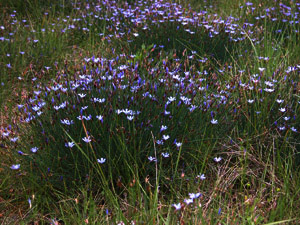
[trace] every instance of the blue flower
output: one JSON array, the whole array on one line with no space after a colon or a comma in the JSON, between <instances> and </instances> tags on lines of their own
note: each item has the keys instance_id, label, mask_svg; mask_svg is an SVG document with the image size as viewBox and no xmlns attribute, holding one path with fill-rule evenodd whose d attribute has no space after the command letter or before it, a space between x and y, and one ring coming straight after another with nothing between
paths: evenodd
<instances>
[{"instance_id":1,"label":"blue flower","mask_svg":"<svg viewBox=\"0 0 300 225\"><path fill-rule=\"evenodd\" d=\"M99 115L95 117L103 123L103 116L102 115Z\"/></svg>"},{"instance_id":2,"label":"blue flower","mask_svg":"<svg viewBox=\"0 0 300 225\"><path fill-rule=\"evenodd\" d=\"M20 168L20 164L14 164L16 165L12 165L10 168L13 170L18 170Z\"/></svg>"},{"instance_id":3,"label":"blue flower","mask_svg":"<svg viewBox=\"0 0 300 225\"><path fill-rule=\"evenodd\" d=\"M127 116L127 119L131 121L132 120L134 119L134 116Z\"/></svg>"},{"instance_id":4,"label":"blue flower","mask_svg":"<svg viewBox=\"0 0 300 225\"><path fill-rule=\"evenodd\" d=\"M163 145L164 144L163 140L158 140L155 142L159 145Z\"/></svg>"},{"instance_id":5,"label":"blue flower","mask_svg":"<svg viewBox=\"0 0 300 225\"><path fill-rule=\"evenodd\" d=\"M101 164L105 163L106 159L104 158L99 158L101 159L97 159L97 162Z\"/></svg>"},{"instance_id":6,"label":"blue flower","mask_svg":"<svg viewBox=\"0 0 300 225\"><path fill-rule=\"evenodd\" d=\"M183 145L182 144L181 142L175 142L176 147L179 148Z\"/></svg>"},{"instance_id":7,"label":"blue flower","mask_svg":"<svg viewBox=\"0 0 300 225\"><path fill-rule=\"evenodd\" d=\"M162 124L160 131L161 132L167 129L167 126L163 125Z\"/></svg>"},{"instance_id":8,"label":"blue flower","mask_svg":"<svg viewBox=\"0 0 300 225\"><path fill-rule=\"evenodd\" d=\"M191 198L189 199L185 199L184 202L188 205L191 203L193 203L193 199Z\"/></svg>"},{"instance_id":9,"label":"blue flower","mask_svg":"<svg viewBox=\"0 0 300 225\"><path fill-rule=\"evenodd\" d=\"M291 127L291 129L293 132L297 132L297 129L293 127Z\"/></svg>"},{"instance_id":10,"label":"blue flower","mask_svg":"<svg viewBox=\"0 0 300 225\"><path fill-rule=\"evenodd\" d=\"M197 178L201 178L199 179L202 180L206 179L205 175L203 174L199 175L197 175Z\"/></svg>"},{"instance_id":11,"label":"blue flower","mask_svg":"<svg viewBox=\"0 0 300 225\"><path fill-rule=\"evenodd\" d=\"M216 162L220 162L222 159L222 157L215 157L214 160Z\"/></svg>"},{"instance_id":12,"label":"blue flower","mask_svg":"<svg viewBox=\"0 0 300 225\"><path fill-rule=\"evenodd\" d=\"M20 155L24 155L25 154L21 151L18 151L19 156Z\"/></svg>"},{"instance_id":13,"label":"blue flower","mask_svg":"<svg viewBox=\"0 0 300 225\"><path fill-rule=\"evenodd\" d=\"M77 94L81 97L79 98L83 98L87 95L85 94L81 93Z\"/></svg>"},{"instance_id":14,"label":"blue flower","mask_svg":"<svg viewBox=\"0 0 300 225\"><path fill-rule=\"evenodd\" d=\"M163 140L167 140L171 137L168 135L163 135L162 139L163 137Z\"/></svg>"},{"instance_id":15,"label":"blue flower","mask_svg":"<svg viewBox=\"0 0 300 225\"><path fill-rule=\"evenodd\" d=\"M279 111L281 112L285 112L287 110L284 108L280 108Z\"/></svg>"},{"instance_id":16,"label":"blue flower","mask_svg":"<svg viewBox=\"0 0 300 225\"><path fill-rule=\"evenodd\" d=\"M30 198L28 198L29 207L32 208L32 203Z\"/></svg>"},{"instance_id":17,"label":"blue flower","mask_svg":"<svg viewBox=\"0 0 300 225\"><path fill-rule=\"evenodd\" d=\"M150 162L156 162L158 160L154 157L150 156L148 158Z\"/></svg>"},{"instance_id":18,"label":"blue flower","mask_svg":"<svg viewBox=\"0 0 300 225\"><path fill-rule=\"evenodd\" d=\"M177 203L179 204L172 204L173 208L174 206L176 210L180 210L181 208L181 203Z\"/></svg>"},{"instance_id":19,"label":"blue flower","mask_svg":"<svg viewBox=\"0 0 300 225\"><path fill-rule=\"evenodd\" d=\"M192 199L195 199L200 197L201 195L201 193L189 193L189 197Z\"/></svg>"},{"instance_id":20,"label":"blue flower","mask_svg":"<svg viewBox=\"0 0 300 225\"><path fill-rule=\"evenodd\" d=\"M212 119L211 122L213 124L218 124L218 121L214 119Z\"/></svg>"},{"instance_id":21,"label":"blue flower","mask_svg":"<svg viewBox=\"0 0 300 225\"><path fill-rule=\"evenodd\" d=\"M72 148L75 144L74 142L68 142L64 144L66 145L64 146Z\"/></svg>"},{"instance_id":22,"label":"blue flower","mask_svg":"<svg viewBox=\"0 0 300 225\"><path fill-rule=\"evenodd\" d=\"M35 153L39 150L38 149L37 147L33 147L32 149L31 147L31 152Z\"/></svg>"},{"instance_id":23,"label":"blue flower","mask_svg":"<svg viewBox=\"0 0 300 225\"><path fill-rule=\"evenodd\" d=\"M89 143L91 140L90 136L86 137L82 138L82 139L84 142Z\"/></svg>"},{"instance_id":24,"label":"blue flower","mask_svg":"<svg viewBox=\"0 0 300 225\"><path fill-rule=\"evenodd\" d=\"M15 137L10 139L12 143L13 142L16 142L18 139L18 137Z\"/></svg>"},{"instance_id":25,"label":"blue flower","mask_svg":"<svg viewBox=\"0 0 300 225\"><path fill-rule=\"evenodd\" d=\"M169 153L161 153L161 154L164 158L168 158L169 157Z\"/></svg>"}]
</instances>

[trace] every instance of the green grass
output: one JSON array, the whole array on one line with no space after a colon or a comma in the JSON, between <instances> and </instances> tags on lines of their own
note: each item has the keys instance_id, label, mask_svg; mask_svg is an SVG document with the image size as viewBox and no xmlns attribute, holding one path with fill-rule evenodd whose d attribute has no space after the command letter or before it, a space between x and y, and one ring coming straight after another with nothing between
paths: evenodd
<instances>
[{"instance_id":1,"label":"green grass","mask_svg":"<svg viewBox=\"0 0 300 225\"><path fill-rule=\"evenodd\" d=\"M245 6L244 1L178 1L190 19L194 10L205 10L209 13L203 17L214 27L220 26L220 33L211 39L208 29L174 22L153 23L151 16L140 25L135 25L126 17L120 17L120 30L114 30L113 21L93 17L97 13L103 17L112 15L116 10L102 6L102 11L95 11L96 0L85 3L62 1L0 1L1 23L5 28L0 31L0 37L11 38L11 41L0 41L1 88L0 93L1 114L0 189L0 221L4 224L48 224L56 221L60 224L116 224L122 221L126 224L191 224L298 224L300 220L298 213L300 184L299 180L299 95L299 70L287 72L289 66L296 66L299 58L299 24L286 25L281 19L291 19L279 11L279 3L271 1L253 1L254 12ZM218 25L212 21L221 17L226 21L230 15L240 19L233 22L246 33L248 28L242 26L246 21L254 26L253 33L245 34L242 41L230 41L225 25ZM16 105L25 105L26 110L35 115L30 102L37 95L37 102L45 101L46 105L41 116L29 123L19 122L26 117L24 109ZM97 76L88 90L72 89L70 85L83 74L93 74ZM180 99L180 92L189 97L192 104L202 106L201 110L190 111ZM113 83L108 79L99 78L121 72L119 66L125 66L123 77ZM138 113L130 121L122 112L119 116L115 110L128 108ZM181 81L188 86L181 89L180 82L167 75L167 70L188 80ZM254 17L265 15L265 7L277 7L270 16L258 20ZM190 193L202 194L190 204L184 203ZM11 137L18 136L19 140L15 143L2 136L8 129ZM67 91L47 91L58 84L62 85ZM94 116L91 121L76 119L81 114ZM116 61L92 62L91 57L112 59ZM71 126L61 124L62 119L75 120ZM103 103L91 102L93 97L106 98ZM163 134L171 137L161 146L157 141L163 139ZM12 164L21 164L21 170L10 170ZM295 2L287 3L294 11L299 12ZM169 96L175 96L176 100L164 106ZM53 109L67 100L65 109ZM85 144L81 138L90 136L92 140ZM172 204L181 203L181 209L176 211ZM116 38L112 36L115 31L125 34ZM34 155L30 149L36 145L39 149ZM74 142L74 147L64 147L67 142ZM96 119L95 115L103 115L103 122ZM130 87L122 89L117 87L128 83ZM141 87L134 91L130 89L139 83ZM118 6L128 8L124 2L118 2ZM107 159L103 164L96 162L100 158ZM174 138L183 145L175 147ZM223 157L219 163L215 162L214 157ZM161 155L167 152L171 155L167 159ZM160 131L162 124L167 126L166 131ZM221 101L220 95L228 99L225 103ZM148 156L154 157L158 161L149 161ZM212 124L211 119L217 119L218 124ZM264 82L271 81L274 86L269 86ZM152 32L142 28L146 24ZM85 97L79 97L78 93L86 93ZM284 103L276 103L277 99L283 99ZM204 88L193 91L197 85ZM272 93L263 90L275 88ZM188 87L190 78L195 82ZM292 132L292 127L298 128L297 132ZM172 117L164 114L167 109ZM207 179L199 178L203 173ZM138 33L137 38L131 33Z\"/></svg>"}]
</instances>

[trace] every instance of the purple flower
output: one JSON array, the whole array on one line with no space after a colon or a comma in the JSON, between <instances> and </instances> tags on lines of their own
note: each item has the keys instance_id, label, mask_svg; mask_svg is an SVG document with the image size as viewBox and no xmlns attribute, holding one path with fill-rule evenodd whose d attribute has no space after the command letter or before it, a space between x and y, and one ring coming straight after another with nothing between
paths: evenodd
<instances>
[{"instance_id":1,"label":"purple flower","mask_svg":"<svg viewBox=\"0 0 300 225\"><path fill-rule=\"evenodd\" d=\"M148 158L150 162L156 162L158 160L154 157L150 156Z\"/></svg>"},{"instance_id":2,"label":"purple flower","mask_svg":"<svg viewBox=\"0 0 300 225\"><path fill-rule=\"evenodd\" d=\"M155 142L159 145L163 145L164 144L163 140L158 140Z\"/></svg>"},{"instance_id":3,"label":"purple flower","mask_svg":"<svg viewBox=\"0 0 300 225\"><path fill-rule=\"evenodd\" d=\"M10 168L13 170L18 170L20 168L20 164L14 164L16 165L12 165Z\"/></svg>"},{"instance_id":4,"label":"purple flower","mask_svg":"<svg viewBox=\"0 0 300 225\"><path fill-rule=\"evenodd\" d=\"M189 197L192 199L195 199L200 197L201 195L201 193L189 193Z\"/></svg>"},{"instance_id":5,"label":"purple flower","mask_svg":"<svg viewBox=\"0 0 300 225\"><path fill-rule=\"evenodd\" d=\"M18 137L15 137L10 139L12 143L13 142L16 142L18 139Z\"/></svg>"},{"instance_id":6,"label":"purple flower","mask_svg":"<svg viewBox=\"0 0 300 225\"><path fill-rule=\"evenodd\" d=\"M32 208L32 203L30 198L28 198L29 207Z\"/></svg>"},{"instance_id":7,"label":"purple flower","mask_svg":"<svg viewBox=\"0 0 300 225\"><path fill-rule=\"evenodd\" d=\"M103 116L101 115L95 117L103 123Z\"/></svg>"},{"instance_id":8,"label":"purple flower","mask_svg":"<svg viewBox=\"0 0 300 225\"><path fill-rule=\"evenodd\" d=\"M200 174L202 175L197 175L197 178L200 178L200 180L205 180L206 178L204 174Z\"/></svg>"},{"instance_id":9,"label":"purple flower","mask_svg":"<svg viewBox=\"0 0 300 225\"><path fill-rule=\"evenodd\" d=\"M175 142L176 147L179 148L183 145L182 144L181 142Z\"/></svg>"},{"instance_id":10,"label":"purple flower","mask_svg":"<svg viewBox=\"0 0 300 225\"><path fill-rule=\"evenodd\" d=\"M163 140L167 140L171 137L168 135L163 135L162 139L163 137Z\"/></svg>"},{"instance_id":11,"label":"purple flower","mask_svg":"<svg viewBox=\"0 0 300 225\"><path fill-rule=\"evenodd\" d=\"M172 204L173 208L174 206L176 210L180 210L181 208L181 203L177 203L179 204Z\"/></svg>"},{"instance_id":12,"label":"purple flower","mask_svg":"<svg viewBox=\"0 0 300 225\"><path fill-rule=\"evenodd\" d=\"M77 94L81 97L79 98L83 98L87 95L85 94L81 93Z\"/></svg>"},{"instance_id":13,"label":"purple flower","mask_svg":"<svg viewBox=\"0 0 300 225\"><path fill-rule=\"evenodd\" d=\"M281 112L285 112L287 110L284 108L280 108L279 111Z\"/></svg>"},{"instance_id":14,"label":"purple flower","mask_svg":"<svg viewBox=\"0 0 300 225\"><path fill-rule=\"evenodd\" d=\"M127 116L127 119L131 121L132 120L134 119L134 116Z\"/></svg>"},{"instance_id":15,"label":"purple flower","mask_svg":"<svg viewBox=\"0 0 300 225\"><path fill-rule=\"evenodd\" d=\"M97 162L101 164L105 163L106 159L104 158L99 158L101 159L97 159Z\"/></svg>"},{"instance_id":16,"label":"purple flower","mask_svg":"<svg viewBox=\"0 0 300 225\"><path fill-rule=\"evenodd\" d=\"M215 157L214 160L216 162L220 162L222 159L222 157Z\"/></svg>"},{"instance_id":17,"label":"purple flower","mask_svg":"<svg viewBox=\"0 0 300 225\"><path fill-rule=\"evenodd\" d=\"M33 147L32 149L31 147L31 152L35 153L39 150L38 149L37 147Z\"/></svg>"},{"instance_id":18,"label":"purple flower","mask_svg":"<svg viewBox=\"0 0 300 225\"><path fill-rule=\"evenodd\" d=\"M192 202L193 204L193 199L184 199L184 201L186 204L187 205L191 204Z\"/></svg>"},{"instance_id":19,"label":"purple flower","mask_svg":"<svg viewBox=\"0 0 300 225\"><path fill-rule=\"evenodd\" d=\"M68 142L64 144L66 145L64 146L72 148L75 144L74 142Z\"/></svg>"},{"instance_id":20,"label":"purple flower","mask_svg":"<svg viewBox=\"0 0 300 225\"><path fill-rule=\"evenodd\" d=\"M297 132L297 129L293 127L291 127L291 129L293 132Z\"/></svg>"},{"instance_id":21,"label":"purple flower","mask_svg":"<svg viewBox=\"0 0 300 225\"><path fill-rule=\"evenodd\" d=\"M214 119L212 119L211 122L213 124L218 124L218 121Z\"/></svg>"},{"instance_id":22,"label":"purple flower","mask_svg":"<svg viewBox=\"0 0 300 225\"><path fill-rule=\"evenodd\" d=\"M161 154L164 158L168 158L169 157L169 153L161 153Z\"/></svg>"},{"instance_id":23,"label":"purple flower","mask_svg":"<svg viewBox=\"0 0 300 225\"><path fill-rule=\"evenodd\" d=\"M20 155L24 155L25 154L21 151L18 151L19 156Z\"/></svg>"},{"instance_id":24,"label":"purple flower","mask_svg":"<svg viewBox=\"0 0 300 225\"><path fill-rule=\"evenodd\" d=\"M162 125L160 131L161 132L167 129L167 126Z\"/></svg>"},{"instance_id":25,"label":"purple flower","mask_svg":"<svg viewBox=\"0 0 300 225\"><path fill-rule=\"evenodd\" d=\"M89 143L91 140L90 136L86 137L82 138L82 139L84 142Z\"/></svg>"},{"instance_id":26,"label":"purple flower","mask_svg":"<svg viewBox=\"0 0 300 225\"><path fill-rule=\"evenodd\" d=\"M73 120L64 119L60 121L62 122L60 123L67 125L69 125L74 124Z\"/></svg>"}]
</instances>

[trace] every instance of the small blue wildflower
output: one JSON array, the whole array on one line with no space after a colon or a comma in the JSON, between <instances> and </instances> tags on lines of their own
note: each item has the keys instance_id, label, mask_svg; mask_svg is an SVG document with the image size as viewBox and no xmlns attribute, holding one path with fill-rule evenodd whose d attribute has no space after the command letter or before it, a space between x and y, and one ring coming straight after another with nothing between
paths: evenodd
<instances>
[{"instance_id":1,"label":"small blue wildflower","mask_svg":"<svg viewBox=\"0 0 300 225\"><path fill-rule=\"evenodd\" d=\"M103 123L103 116L102 115L98 115L95 117Z\"/></svg>"},{"instance_id":2,"label":"small blue wildflower","mask_svg":"<svg viewBox=\"0 0 300 225\"><path fill-rule=\"evenodd\" d=\"M64 119L60 121L62 122L60 123L67 125L69 125L74 124L73 120Z\"/></svg>"},{"instance_id":3,"label":"small blue wildflower","mask_svg":"<svg viewBox=\"0 0 300 225\"><path fill-rule=\"evenodd\" d=\"M163 135L162 139L165 140L167 140L171 137L168 135Z\"/></svg>"},{"instance_id":4,"label":"small blue wildflower","mask_svg":"<svg viewBox=\"0 0 300 225\"><path fill-rule=\"evenodd\" d=\"M92 119L92 116L90 114L88 117L84 116L82 118L88 121Z\"/></svg>"},{"instance_id":5,"label":"small blue wildflower","mask_svg":"<svg viewBox=\"0 0 300 225\"><path fill-rule=\"evenodd\" d=\"M287 110L284 108L280 108L279 111L281 112L285 112Z\"/></svg>"},{"instance_id":6,"label":"small blue wildflower","mask_svg":"<svg viewBox=\"0 0 300 225\"><path fill-rule=\"evenodd\" d=\"M193 204L193 199L184 199L184 201L186 204L187 205L191 204L192 202Z\"/></svg>"},{"instance_id":7,"label":"small blue wildflower","mask_svg":"<svg viewBox=\"0 0 300 225\"><path fill-rule=\"evenodd\" d=\"M18 151L18 154L21 155L25 155L22 151Z\"/></svg>"},{"instance_id":8,"label":"small blue wildflower","mask_svg":"<svg viewBox=\"0 0 300 225\"><path fill-rule=\"evenodd\" d=\"M19 137L15 137L10 139L12 143L13 141L15 143L19 138Z\"/></svg>"},{"instance_id":9,"label":"small blue wildflower","mask_svg":"<svg viewBox=\"0 0 300 225\"><path fill-rule=\"evenodd\" d=\"M161 153L161 154L164 158L168 158L169 157L169 153Z\"/></svg>"},{"instance_id":10,"label":"small blue wildflower","mask_svg":"<svg viewBox=\"0 0 300 225\"><path fill-rule=\"evenodd\" d=\"M274 89L266 88L263 90L270 93L274 91Z\"/></svg>"},{"instance_id":11,"label":"small blue wildflower","mask_svg":"<svg viewBox=\"0 0 300 225\"><path fill-rule=\"evenodd\" d=\"M134 119L134 116L127 116L127 119L131 121L132 120Z\"/></svg>"},{"instance_id":12,"label":"small blue wildflower","mask_svg":"<svg viewBox=\"0 0 300 225\"><path fill-rule=\"evenodd\" d=\"M150 162L156 162L158 160L154 157L150 156L148 158Z\"/></svg>"},{"instance_id":13,"label":"small blue wildflower","mask_svg":"<svg viewBox=\"0 0 300 225\"><path fill-rule=\"evenodd\" d=\"M176 142L175 144L178 149L182 146L182 143L180 142Z\"/></svg>"},{"instance_id":14,"label":"small blue wildflower","mask_svg":"<svg viewBox=\"0 0 300 225\"><path fill-rule=\"evenodd\" d=\"M200 180L205 180L206 178L204 174L200 174L202 175L197 175L197 178L200 178Z\"/></svg>"},{"instance_id":15,"label":"small blue wildflower","mask_svg":"<svg viewBox=\"0 0 300 225\"><path fill-rule=\"evenodd\" d=\"M68 142L64 144L66 145L64 146L72 148L75 144L74 142Z\"/></svg>"},{"instance_id":16,"label":"small blue wildflower","mask_svg":"<svg viewBox=\"0 0 300 225\"><path fill-rule=\"evenodd\" d=\"M168 97L168 101L171 102L175 101L176 99L177 98L170 96L172 97Z\"/></svg>"},{"instance_id":17,"label":"small blue wildflower","mask_svg":"<svg viewBox=\"0 0 300 225\"><path fill-rule=\"evenodd\" d=\"M155 142L159 145L163 145L164 144L163 140L158 140Z\"/></svg>"},{"instance_id":18,"label":"small blue wildflower","mask_svg":"<svg viewBox=\"0 0 300 225\"><path fill-rule=\"evenodd\" d=\"M14 164L16 165L12 165L10 168L13 170L18 170L20 168L20 164Z\"/></svg>"},{"instance_id":19,"label":"small blue wildflower","mask_svg":"<svg viewBox=\"0 0 300 225\"><path fill-rule=\"evenodd\" d=\"M37 147L33 147L32 149L31 147L31 152L35 153L39 150L38 149Z\"/></svg>"},{"instance_id":20,"label":"small blue wildflower","mask_svg":"<svg viewBox=\"0 0 300 225\"><path fill-rule=\"evenodd\" d=\"M29 208L32 208L32 203L30 198L28 198Z\"/></svg>"},{"instance_id":21,"label":"small blue wildflower","mask_svg":"<svg viewBox=\"0 0 300 225\"><path fill-rule=\"evenodd\" d=\"M101 164L105 163L106 159L104 158L99 158L101 159L97 159L97 162Z\"/></svg>"},{"instance_id":22,"label":"small blue wildflower","mask_svg":"<svg viewBox=\"0 0 300 225\"><path fill-rule=\"evenodd\" d=\"M293 127L289 128L294 132L297 132L297 129Z\"/></svg>"},{"instance_id":23,"label":"small blue wildflower","mask_svg":"<svg viewBox=\"0 0 300 225\"><path fill-rule=\"evenodd\" d=\"M171 113L169 111L165 110L164 113L164 115L169 115Z\"/></svg>"},{"instance_id":24,"label":"small blue wildflower","mask_svg":"<svg viewBox=\"0 0 300 225\"><path fill-rule=\"evenodd\" d=\"M88 137L86 137L82 138L83 141L87 143L91 142L91 139L89 135Z\"/></svg>"},{"instance_id":25,"label":"small blue wildflower","mask_svg":"<svg viewBox=\"0 0 300 225\"><path fill-rule=\"evenodd\" d=\"M162 124L160 131L161 132L167 129L167 126L163 125Z\"/></svg>"},{"instance_id":26,"label":"small blue wildflower","mask_svg":"<svg viewBox=\"0 0 300 225\"><path fill-rule=\"evenodd\" d=\"M174 206L176 210L180 210L181 208L181 203L177 203L179 204L172 204L173 208Z\"/></svg>"},{"instance_id":27,"label":"small blue wildflower","mask_svg":"<svg viewBox=\"0 0 300 225\"><path fill-rule=\"evenodd\" d=\"M218 124L218 120L212 119L211 122L213 124Z\"/></svg>"},{"instance_id":28,"label":"small blue wildflower","mask_svg":"<svg viewBox=\"0 0 300 225\"><path fill-rule=\"evenodd\" d=\"M214 160L216 162L220 162L222 159L222 157L215 157Z\"/></svg>"},{"instance_id":29,"label":"small blue wildflower","mask_svg":"<svg viewBox=\"0 0 300 225\"><path fill-rule=\"evenodd\" d=\"M80 98L84 98L86 95L87 94L80 93L78 94Z\"/></svg>"},{"instance_id":30,"label":"small blue wildflower","mask_svg":"<svg viewBox=\"0 0 300 225\"><path fill-rule=\"evenodd\" d=\"M2 134L4 137L8 137L10 133L8 130L7 132L3 132Z\"/></svg>"},{"instance_id":31,"label":"small blue wildflower","mask_svg":"<svg viewBox=\"0 0 300 225\"><path fill-rule=\"evenodd\" d=\"M195 199L200 197L201 195L201 193L189 193L189 197L192 199Z\"/></svg>"}]
</instances>

